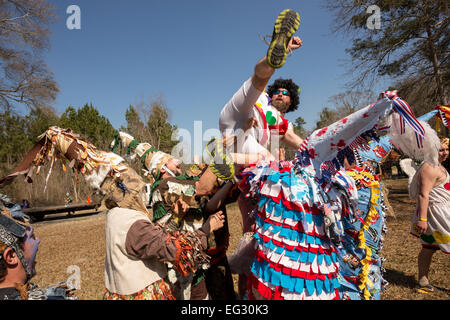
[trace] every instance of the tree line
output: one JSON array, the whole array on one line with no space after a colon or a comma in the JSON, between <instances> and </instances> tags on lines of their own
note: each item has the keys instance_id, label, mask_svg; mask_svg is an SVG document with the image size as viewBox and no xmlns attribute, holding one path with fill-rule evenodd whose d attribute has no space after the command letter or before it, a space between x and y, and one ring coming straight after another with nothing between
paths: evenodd
<instances>
[{"instance_id":1,"label":"tree line","mask_svg":"<svg viewBox=\"0 0 450 320\"><path fill-rule=\"evenodd\" d=\"M91 103L87 103L79 109L69 106L59 117L52 108L37 108L30 110L28 114L23 116L10 110L0 111L0 169L9 169L20 161L24 155L36 142L38 136L51 126L58 126L62 128L69 128L101 150L109 151L111 141L114 139L114 135L117 131L106 117L100 114L98 110ZM177 142L170 140L177 127L168 122L168 111L162 101L152 103L148 114L139 113L133 105L129 106L125 113L126 125L119 128L133 135L141 141L149 142L154 146L168 153ZM144 122L142 118L148 118Z\"/></svg>"},{"instance_id":2,"label":"tree line","mask_svg":"<svg viewBox=\"0 0 450 320\"><path fill-rule=\"evenodd\" d=\"M346 50L349 57L348 72L351 80L345 85L344 92L330 97L328 105L323 107L313 130L328 125L376 100L378 96L370 90L377 81L386 80L392 84L388 90L399 89L399 95L409 103L417 116L427 113L440 104L448 104L448 95L450 80L450 61L449 52L450 36L449 27L450 23L449 2L445 0L321 0L325 8L334 15L333 28L334 33L352 40L352 46ZM41 57L50 47L50 24L56 21L55 7L44 0L2 0L0 4L0 172L5 172L14 166L34 143L38 135L51 125L70 128L101 149L107 150L116 131L107 118L101 115L93 105L87 103L79 109L70 106L59 116L51 106L60 90L50 69ZM177 128L169 123L169 114L163 100L160 96L147 103L142 102L136 106L130 105L125 112L126 126L120 128L141 141L146 141L168 153L177 142L170 139ZM367 28L369 15L367 8L374 5L379 9L380 29ZM308 134L303 117L298 117L294 123L294 129L302 138ZM17 111L20 106L26 106L26 115Z\"/></svg>"},{"instance_id":3,"label":"tree line","mask_svg":"<svg viewBox=\"0 0 450 320\"><path fill-rule=\"evenodd\" d=\"M446 105L450 102L448 98L450 79L450 33L449 27L450 23L449 2L445 0L324 0L324 6L335 16L332 23L333 33L337 36L342 36L352 40L352 46L346 50L349 56L347 70L351 80L347 84L351 94L358 95L363 92L368 93L369 89L378 81L384 79L392 84L387 90L397 89L399 96L408 101L417 117L433 110L438 105ZM333 123L325 119L333 119L336 112L345 115L346 111L366 106L355 104L349 110L338 96L338 100L330 101L330 106L323 109L316 127ZM376 6L379 10L378 14L380 19L379 29L369 28L367 23L371 14L366 11L371 6Z\"/></svg>"}]
</instances>

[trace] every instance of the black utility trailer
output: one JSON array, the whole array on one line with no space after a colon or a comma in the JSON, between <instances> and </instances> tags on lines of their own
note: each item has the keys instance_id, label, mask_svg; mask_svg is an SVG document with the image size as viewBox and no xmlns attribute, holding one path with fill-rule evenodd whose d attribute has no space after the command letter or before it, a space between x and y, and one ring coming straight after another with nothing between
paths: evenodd
<instances>
[{"instance_id":1,"label":"black utility trailer","mask_svg":"<svg viewBox=\"0 0 450 320\"><path fill-rule=\"evenodd\" d=\"M29 216L33 222L44 220L43 219L46 215L67 212L69 215L74 213L77 211L89 210L93 209L96 210L101 204L69 204L67 205L62 205L42 207L34 207L20 210L25 214Z\"/></svg>"}]
</instances>

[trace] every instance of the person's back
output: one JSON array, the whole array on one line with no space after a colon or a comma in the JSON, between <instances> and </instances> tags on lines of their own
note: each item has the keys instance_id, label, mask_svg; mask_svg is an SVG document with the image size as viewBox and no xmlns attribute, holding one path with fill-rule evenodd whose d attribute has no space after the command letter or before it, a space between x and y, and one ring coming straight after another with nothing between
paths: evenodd
<instances>
[{"instance_id":1,"label":"person's back","mask_svg":"<svg viewBox=\"0 0 450 320\"><path fill-rule=\"evenodd\" d=\"M135 256L131 255L127 248L127 239L133 235L129 231L133 224L137 223L141 220L150 223L150 219L144 213L134 210L116 207L107 212L105 225L106 247L105 270L105 286L111 292L123 295L128 295L133 294L143 289L149 285L165 277L167 273L164 263L154 259L139 259ZM154 252L147 254L149 256L156 253L156 248ZM158 238L161 242L165 239Z\"/></svg>"}]
</instances>

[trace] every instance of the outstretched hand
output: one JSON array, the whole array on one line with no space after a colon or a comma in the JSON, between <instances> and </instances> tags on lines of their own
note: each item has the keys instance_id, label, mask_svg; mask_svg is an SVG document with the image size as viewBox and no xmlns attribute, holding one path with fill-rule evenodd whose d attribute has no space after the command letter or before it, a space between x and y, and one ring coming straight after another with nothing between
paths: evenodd
<instances>
[{"instance_id":1,"label":"outstretched hand","mask_svg":"<svg viewBox=\"0 0 450 320\"><path fill-rule=\"evenodd\" d=\"M204 223L202 228L205 233L208 234L217 230L223 227L225 221L225 217L222 211L221 211L209 216L205 223Z\"/></svg>"}]
</instances>

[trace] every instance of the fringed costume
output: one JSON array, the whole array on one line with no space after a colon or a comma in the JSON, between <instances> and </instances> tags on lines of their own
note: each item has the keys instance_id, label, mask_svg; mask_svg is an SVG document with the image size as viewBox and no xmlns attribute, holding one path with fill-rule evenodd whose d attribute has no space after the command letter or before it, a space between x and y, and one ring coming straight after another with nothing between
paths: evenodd
<instances>
[{"instance_id":1,"label":"fringed costume","mask_svg":"<svg viewBox=\"0 0 450 320\"><path fill-rule=\"evenodd\" d=\"M381 208L381 194L379 184L369 172L354 170L344 171L345 162L353 163L358 149L370 150L369 141L378 139L377 131L379 120L393 111L400 113L409 126L416 125L416 120L409 108L403 100L386 95L383 99L325 128L313 132L305 141L297 153L294 162L260 162L241 172L242 181L240 187L258 204L254 213L257 226L254 236L256 243L255 255L251 268L251 275L248 283L250 299L339 299L348 288L342 289L351 280L356 298L378 298L380 279L375 279L372 274L379 275L380 259L377 255L381 245L380 231L383 224ZM346 273L345 264L354 263L354 269ZM348 231L353 226L355 231L350 235ZM422 132L417 129L419 142Z\"/></svg>"},{"instance_id":2,"label":"fringed costume","mask_svg":"<svg viewBox=\"0 0 450 320\"><path fill-rule=\"evenodd\" d=\"M137 159L141 162L144 173L150 182L149 204L152 209L152 221L172 232L183 230L193 232L201 227L208 217L203 208L210 197L198 197L196 193L196 183L207 168L206 165L195 165L185 174L162 179L160 171L173 156L153 148L149 143L141 143L125 132L119 132L111 144L112 150L117 150L117 145L121 145L133 159L137 154ZM216 231L208 236L206 253L210 256L210 264L205 264L193 275L176 274L169 263L169 280L176 289L176 298L185 300L202 299L209 298L221 300L231 300L235 299L231 274L228 264L226 253L229 243L229 235L227 218L224 227ZM181 198L189 207L188 211L180 220L174 213L173 206ZM220 208L226 216L225 205ZM217 190L220 186L217 181L215 186ZM209 275L209 279L205 278Z\"/></svg>"}]
</instances>

